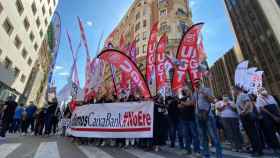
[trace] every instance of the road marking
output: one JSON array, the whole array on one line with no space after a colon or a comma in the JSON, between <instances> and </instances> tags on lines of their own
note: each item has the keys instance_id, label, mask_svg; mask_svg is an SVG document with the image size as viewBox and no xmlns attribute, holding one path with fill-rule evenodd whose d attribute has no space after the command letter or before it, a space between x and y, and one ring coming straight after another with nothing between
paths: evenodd
<instances>
[{"instance_id":1,"label":"road marking","mask_svg":"<svg viewBox=\"0 0 280 158\"><path fill-rule=\"evenodd\" d=\"M34 157L35 158L60 158L58 147L56 142L42 142L38 148L36 153Z\"/></svg>"},{"instance_id":2,"label":"road marking","mask_svg":"<svg viewBox=\"0 0 280 158\"><path fill-rule=\"evenodd\" d=\"M78 146L79 149L89 158L114 158L111 155L96 147L90 146Z\"/></svg>"},{"instance_id":3,"label":"road marking","mask_svg":"<svg viewBox=\"0 0 280 158\"><path fill-rule=\"evenodd\" d=\"M150 152L146 152L142 150L134 149L126 149L125 151L139 158L165 158L161 156Z\"/></svg>"},{"instance_id":4,"label":"road marking","mask_svg":"<svg viewBox=\"0 0 280 158\"><path fill-rule=\"evenodd\" d=\"M239 158L252 158L254 157L250 156L250 154L244 153L240 153L234 152L227 150L223 150L223 155L226 156L231 156ZM278 157L268 156L264 156L266 155L260 157L263 158L276 158ZM215 151L216 150L212 149L211 150L214 154L215 155L214 151L215 153Z\"/></svg>"},{"instance_id":5,"label":"road marking","mask_svg":"<svg viewBox=\"0 0 280 158\"><path fill-rule=\"evenodd\" d=\"M16 149L22 144L20 143L11 143L9 144L4 144L0 145L0 158L4 158L14 151Z\"/></svg>"}]
</instances>

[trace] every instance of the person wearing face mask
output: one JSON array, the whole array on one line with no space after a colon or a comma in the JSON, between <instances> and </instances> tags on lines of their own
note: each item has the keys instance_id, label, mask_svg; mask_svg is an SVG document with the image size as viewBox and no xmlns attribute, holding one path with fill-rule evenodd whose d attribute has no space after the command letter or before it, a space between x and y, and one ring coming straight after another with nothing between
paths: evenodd
<instances>
[{"instance_id":1,"label":"person wearing face mask","mask_svg":"<svg viewBox=\"0 0 280 158\"><path fill-rule=\"evenodd\" d=\"M262 118L262 121L263 133L265 137L265 140L267 144L270 148L272 148L275 153L280 154L279 149L280 149L280 145L276 135L276 132L280 132L279 130L280 126L280 109L276 101L273 96L269 95L267 91L265 89L261 89L260 91L260 95L257 97L256 106Z\"/></svg>"},{"instance_id":2,"label":"person wearing face mask","mask_svg":"<svg viewBox=\"0 0 280 158\"><path fill-rule=\"evenodd\" d=\"M179 135L184 138L185 146L183 147L187 150L187 154L192 154L192 151L191 146L193 143L193 150L197 156L199 155L200 151L200 145L198 132L197 127L195 120L195 105L193 101L192 102L192 97L191 90L187 89L182 91L182 97L179 102L178 106L179 114L178 112L179 118Z\"/></svg>"},{"instance_id":3,"label":"person wearing face mask","mask_svg":"<svg viewBox=\"0 0 280 158\"><path fill-rule=\"evenodd\" d=\"M217 106L217 108L221 115L222 121L223 126L226 134L227 134L227 138L231 144L232 148L233 149L239 152L241 151L242 147L242 138L239 126L239 120L237 111L237 107L235 105L230 99L227 95L224 95L222 100Z\"/></svg>"},{"instance_id":4,"label":"person wearing face mask","mask_svg":"<svg viewBox=\"0 0 280 158\"><path fill-rule=\"evenodd\" d=\"M257 121L258 121L253 111L254 104L253 103L248 94L244 93L243 88L239 87L240 86L235 86L234 91L235 96L237 97L236 100L236 105L239 116L243 127L247 136L248 136L252 149L251 156L254 157L262 156L263 154L263 147L261 137L261 133L256 129L258 129L257 125Z\"/></svg>"},{"instance_id":5,"label":"person wearing face mask","mask_svg":"<svg viewBox=\"0 0 280 158\"><path fill-rule=\"evenodd\" d=\"M192 100L194 103L196 107L196 114L198 129L200 135L202 146L202 153L203 157L208 158L210 158L209 141L209 137L210 137L213 144L216 149L216 158L223 158L222 149L220 142L216 125L216 121L214 117L214 115L211 110L211 104L214 103L214 97L211 89L207 87L206 87L201 83L199 83L199 88L195 89L194 94L193 92Z\"/></svg>"}]
</instances>

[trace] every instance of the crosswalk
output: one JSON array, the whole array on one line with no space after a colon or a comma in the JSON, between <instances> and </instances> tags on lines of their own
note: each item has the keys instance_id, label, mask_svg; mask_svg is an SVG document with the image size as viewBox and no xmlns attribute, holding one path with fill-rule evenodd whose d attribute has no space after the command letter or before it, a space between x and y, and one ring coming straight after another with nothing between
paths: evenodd
<instances>
[{"instance_id":1,"label":"crosswalk","mask_svg":"<svg viewBox=\"0 0 280 158\"><path fill-rule=\"evenodd\" d=\"M22 151L20 151L22 155L17 155L17 158L27 158L25 157L32 158L65 158L70 156L64 154L68 152L61 153L60 147L61 148L63 148L63 145L61 146L58 145L58 142L40 142L35 150L31 149L35 152L31 154L28 154L30 156L23 156L27 154L21 152L30 152L26 150ZM94 146L90 146L76 145L75 146L78 150L80 153L79 158L109 158L124 157L119 155L106 152L105 150ZM15 152L24 146L29 145L25 143L3 143L5 144L0 144L0 158L14 158L13 156L13 152ZM126 153L125 157L130 158L130 157L137 158L166 158L168 157L161 156L154 153L143 151L145 150L135 149L121 149L117 148L117 150L122 150L123 153Z\"/></svg>"},{"instance_id":2,"label":"crosswalk","mask_svg":"<svg viewBox=\"0 0 280 158\"><path fill-rule=\"evenodd\" d=\"M64 144L52 140L51 142L46 141L42 142L38 142L38 144L34 145L29 149L25 146L28 146L28 143L24 142L20 143L9 142L0 144L0 158L70 158L74 157L85 158L184 158L188 157L179 153L173 148L172 151L166 149L162 149L169 154L173 152L172 156L168 155L163 155L162 152L154 153L156 152L150 152L139 149L133 149L107 148L101 148L90 145L85 146L83 145L76 145L69 143L72 147L70 148ZM250 155L242 155L227 151L224 151L225 157L236 158L248 158ZM267 157L262 157L265 158Z\"/></svg>"}]
</instances>

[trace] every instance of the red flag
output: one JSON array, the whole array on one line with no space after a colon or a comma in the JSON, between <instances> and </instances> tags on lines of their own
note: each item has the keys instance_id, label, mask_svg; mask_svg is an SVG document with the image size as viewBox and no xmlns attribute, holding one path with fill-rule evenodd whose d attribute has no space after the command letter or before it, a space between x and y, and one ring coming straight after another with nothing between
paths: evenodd
<instances>
[{"instance_id":1,"label":"red flag","mask_svg":"<svg viewBox=\"0 0 280 158\"><path fill-rule=\"evenodd\" d=\"M119 43L119 48L122 52L126 53L125 50L126 52L125 41L123 34L122 33Z\"/></svg>"},{"instance_id":2,"label":"red flag","mask_svg":"<svg viewBox=\"0 0 280 158\"><path fill-rule=\"evenodd\" d=\"M137 49L136 48L136 40L133 40L133 41L130 46L129 53L129 55L132 61L136 64ZM131 94L135 94L136 88L137 87L135 83L131 80L131 84L130 82L131 86L130 91Z\"/></svg>"},{"instance_id":3,"label":"red flag","mask_svg":"<svg viewBox=\"0 0 280 158\"><path fill-rule=\"evenodd\" d=\"M165 52L168 42L168 37L165 33L160 39L158 45L157 44L156 59L156 77L156 88L157 92L165 87L166 83L165 63Z\"/></svg>"},{"instance_id":4,"label":"red flag","mask_svg":"<svg viewBox=\"0 0 280 158\"><path fill-rule=\"evenodd\" d=\"M186 78L186 74L189 69L189 65L192 58L195 53L196 55L197 50L197 46L198 36L200 32L203 25L203 23L198 23L189 28L187 32L186 32L181 40L177 53L177 59L179 62L179 66L175 68L175 69L172 82L172 88L174 91L178 91L179 89L183 88Z\"/></svg>"},{"instance_id":5,"label":"red flag","mask_svg":"<svg viewBox=\"0 0 280 158\"><path fill-rule=\"evenodd\" d=\"M120 86L121 90L127 90L128 88L128 79L129 77L127 76L127 72L126 74L123 70L120 74L121 75L120 80ZM126 54L127 53L126 50L127 50L125 46L125 40L123 35L122 33L119 43L119 47L120 51L121 51Z\"/></svg>"},{"instance_id":6,"label":"red flag","mask_svg":"<svg viewBox=\"0 0 280 158\"><path fill-rule=\"evenodd\" d=\"M78 103L77 102L76 100L71 100L71 102L69 104L69 108L72 113L74 112L76 108Z\"/></svg>"},{"instance_id":7,"label":"red flag","mask_svg":"<svg viewBox=\"0 0 280 158\"><path fill-rule=\"evenodd\" d=\"M155 24L153 24L150 34L149 40L148 43L147 51L146 62L146 79L147 83L151 83L152 77L155 67L155 54L157 42L158 23L157 21Z\"/></svg>"},{"instance_id":8,"label":"red flag","mask_svg":"<svg viewBox=\"0 0 280 158\"><path fill-rule=\"evenodd\" d=\"M134 64L128 56L121 52L117 50L112 49L108 49L101 52L97 57L113 65L117 68L120 68L120 70L125 72L135 83L140 90L142 94L145 98L149 98L151 97L150 92L146 83L145 82L143 77L141 73L137 67L136 64Z\"/></svg>"},{"instance_id":9,"label":"red flag","mask_svg":"<svg viewBox=\"0 0 280 158\"><path fill-rule=\"evenodd\" d=\"M81 37L83 44L86 50L86 68L85 79L84 94L85 98L88 94L89 90L89 86L91 74L90 75L91 71L91 65L90 67L91 62L91 58L90 55L87 41L84 29L83 24L80 18L78 17L77 17L79 25Z\"/></svg>"}]
</instances>

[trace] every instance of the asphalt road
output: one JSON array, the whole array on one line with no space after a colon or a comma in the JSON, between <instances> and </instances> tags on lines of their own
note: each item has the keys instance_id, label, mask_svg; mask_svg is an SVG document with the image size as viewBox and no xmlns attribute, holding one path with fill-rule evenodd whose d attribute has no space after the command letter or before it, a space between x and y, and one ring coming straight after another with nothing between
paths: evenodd
<instances>
[{"instance_id":1,"label":"asphalt road","mask_svg":"<svg viewBox=\"0 0 280 158\"><path fill-rule=\"evenodd\" d=\"M150 152L139 149L125 149L110 147L98 147L91 145L79 145L72 143L70 139L58 136L46 137L24 136L10 136L4 141L0 141L0 158L190 158L194 157L185 155L183 151L178 149L170 148L166 146L161 148L161 152ZM224 151L224 158L247 158L250 156L246 154L241 154L228 151ZM267 156L270 158L272 156Z\"/></svg>"}]
</instances>

